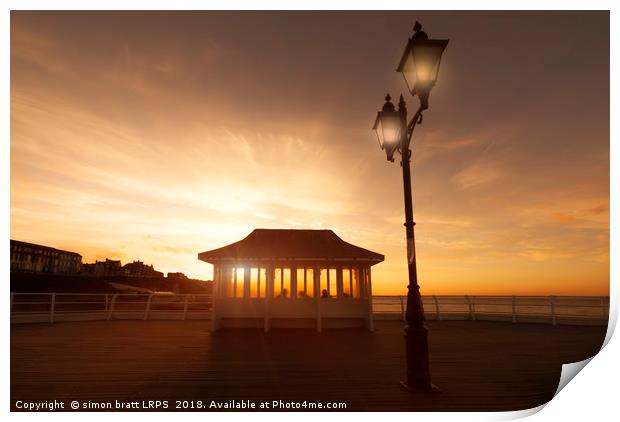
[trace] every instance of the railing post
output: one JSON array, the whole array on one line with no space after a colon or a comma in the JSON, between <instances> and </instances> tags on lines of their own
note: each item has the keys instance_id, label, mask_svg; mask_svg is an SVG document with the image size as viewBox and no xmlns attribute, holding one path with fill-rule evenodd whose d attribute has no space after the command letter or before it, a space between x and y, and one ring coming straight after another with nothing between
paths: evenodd
<instances>
[{"instance_id":1,"label":"railing post","mask_svg":"<svg viewBox=\"0 0 620 422\"><path fill-rule=\"evenodd\" d=\"M512 297L512 322L515 323L517 322L517 314L516 301L516 297L514 294Z\"/></svg>"},{"instance_id":2,"label":"railing post","mask_svg":"<svg viewBox=\"0 0 620 422\"><path fill-rule=\"evenodd\" d=\"M50 313L49 317L49 321L52 325L54 322L55 302L55 293L51 293Z\"/></svg>"},{"instance_id":3,"label":"railing post","mask_svg":"<svg viewBox=\"0 0 620 422\"><path fill-rule=\"evenodd\" d=\"M399 296L400 307L401 313L401 317L402 321L405 321L406 319L405 307L404 306L403 297L401 296Z\"/></svg>"},{"instance_id":4,"label":"railing post","mask_svg":"<svg viewBox=\"0 0 620 422\"><path fill-rule=\"evenodd\" d=\"M549 296L550 307L552 319L552 325L554 325L554 327L557 323L557 321L555 309L555 300L554 296Z\"/></svg>"},{"instance_id":5,"label":"railing post","mask_svg":"<svg viewBox=\"0 0 620 422\"><path fill-rule=\"evenodd\" d=\"M189 295L190 294L186 294L185 297L184 305L183 316L183 320L186 320L188 307Z\"/></svg>"},{"instance_id":6,"label":"railing post","mask_svg":"<svg viewBox=\"0 0 620 422\"><path fill-rule=\"evenodd\" d=\"M111 320L112 319L115 307L116 297L117 299L117 294L114 294L112 297L110 305L110 309L108 315L107 320Z\"/></svg>"},{"instance_id":7,"label":"railing post","mask_svg":"<svg viewBox=\"0 0 620 422\"><path fill-rule=\"evenodd\" d=\"M150 311L151 301L153 296L154 295L150 294L147 300L145 312L144 317L143 319L146 320L148 319Z\"/></svg>"},{"instance_id":8,"label":"railing post","mask_svg":"<svg viewBox=\"0 0 620 422\"><path fill-rule=\"evenodd\" d=\"M475 296L471 296L471 319L474 321L476 321L476 307Z\"/></svg>"},{"instance_id":9,"label":"railing post","mask_svg":"<svg viewBox=\"0 0 620 422\"><path fill-rule=\"evenodd\" d=\"M472 304L471 300L469 296L465 296L466 301L468 306L468 319L471 320L473 319L473 313Z\"/></svg>"},{"instance_id":10,"label":"railing post","mask_svg":"<svg viewBox=\"0 0 620 422\"><path fill-rule=\"evenodd\" d=\"M436 316L436 320L441 320L440 310L439 303L438 299L436 295L433 295L433 297L435 305Z\"/></svg>"}]
</instances>

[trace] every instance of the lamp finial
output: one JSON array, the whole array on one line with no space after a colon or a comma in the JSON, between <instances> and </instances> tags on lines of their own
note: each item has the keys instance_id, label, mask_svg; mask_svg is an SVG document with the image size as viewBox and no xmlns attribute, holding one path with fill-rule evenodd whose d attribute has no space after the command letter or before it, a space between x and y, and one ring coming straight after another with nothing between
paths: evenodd
<instances>
[{"instance_id":1,"label":"lamp finial","mask_svg":"<svg viewBox=\"0 0 620 422\"><path fill-rule=\"evenodd\" d=\"M395 110L394 105L391 101L391 97L388 92L385 98L386 102L384 104L382 109L383 111L392 112Z\"/></svg>"},{"instance_id":2,"label":"lamp finial","mask_svg":"<svg viewBox=\"0 0 620 422\"><path fill-rule=\"evenodd\" d=\"M424 40L428 39L428 34L427 36L426 32L422 31L422 25L417 19L414 25L414 34L412 38L415 39L424 39Z\"/></svg>"}]
</instances>

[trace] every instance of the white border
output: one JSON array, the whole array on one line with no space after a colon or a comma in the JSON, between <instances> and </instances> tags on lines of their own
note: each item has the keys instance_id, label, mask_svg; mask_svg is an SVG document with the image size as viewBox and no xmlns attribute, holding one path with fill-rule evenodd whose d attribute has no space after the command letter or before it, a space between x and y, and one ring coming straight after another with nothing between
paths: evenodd
<instances>
[{"instance_id":1,"label":"white border","mask_svg":"<svg viewBox=\"0 0 620 422\"><path fill-rule=\"evenodd\" d=\"M210 9L214 10L231 9L301 10L312 9L339 10L343 9L390 10L407 9L430 10L463 10L464 6L476 10L512 10L517 9L552 10L561 5L561 10L585 8L611 11L611 75L618 74L618 21L615 8L617 2L592 0L587 2L569 1L558 2L535 0L507 1L499 2L473 0L466 2L453 1L413 2L409 0L394 0L378 2L361 1L307 0L296 1L268 0L259 1L229 0L217 3L186 0L165 1L153 0L146 2L127 0L91 1L59 0L52 2L41 0L3 1L4 9L2 16L2 88L3 99L2 106L3 138L0 148L1 218L0 231L4 241L0 242L1 270L8 285L9 251L8 253L10 186L9 160L10 118L10 91L9 59L10 33L10 10L47 9L115 10L142 9L172 9L189 10ZM386 413L392 419L413 418L420 420L441 420L476 421L514 419L530 415L532 419L543 421L592 419L597 420L609 420L618 414L617 395L615 391L618 368L616 356L620 356L618 340L610 337L618 317L618 221L612 219L610 228L611 284L610 325L606 346L566 388L541 411L536 413L539 409L518 412L478 413L420 413L416 414ZM610 215L619 215L618 185L620 169L617 120L611 119L611 192ZM181 417L200 420L211 419L250 418L257 421L289 420L292 415L283 413L275 414L257 413L247 414L215 413L202 414L185 414ZM2 393L6 399L4 410L9 409L9 344L10 326L6 317L4 325L3 372ZM69 420L83 420L85 415L81 413L52 414L48 413L13 413L9 416L17 420L34 417L46 419L59 416ZM319 415L297 413L292 417L301 421L313 421L317 418L343 418L341 413L323 413ZM618 87L613 76L611 82L611 117L617 110ZM179 413L173 415L161 412L143 415L154 420L166 420L180 417ZM349 416L364 419L374 419L379 416L370 412ZM110 414L89 414L88 419L98 420L109 419ZM136 418L141 416L129 414L114 414L114 418ZM6 296L1 305L4 315L8 315L8 301ZM575 95L584 87L575 87Z\"/></svg>"}]
</instances>

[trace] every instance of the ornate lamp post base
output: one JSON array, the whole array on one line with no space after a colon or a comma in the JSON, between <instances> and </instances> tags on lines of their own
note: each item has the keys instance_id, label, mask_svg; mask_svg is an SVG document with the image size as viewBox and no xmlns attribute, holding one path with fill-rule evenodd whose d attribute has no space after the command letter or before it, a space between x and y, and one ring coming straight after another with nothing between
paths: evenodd
<instances>
[{"instance_id":1,"label":"ornate lamp post base","mask_svg":"<svg viewBox=\"0 0 620 422\"><path fill-rule=\"evenodd\" d=\"M442 392L439 387L432 383L425 387L410 387L407 383L406 381L400 381L400 385L406 390L410 393L416 393L437 394L441 394Z\"/></svg>"},{"instance_id":2,"label":"ornate lamp post base","mask_svg":"<svg viewBox=\"0 0 620 422\"><path fill-rule=\"evenodd\" d=\"M442 392L438 387L431 383L431 379L429 367L428 340L428 331L423 322L423 311L419 308L420 315L411 322L405 327L404 334L406 349L407 373L407 377L406 381L401 381L401 385L410 392L437 393ZM418 295L419 306L421 307L421 302ZM411 302L416 302L413 297Z\"/></svg>"}]
</instances>

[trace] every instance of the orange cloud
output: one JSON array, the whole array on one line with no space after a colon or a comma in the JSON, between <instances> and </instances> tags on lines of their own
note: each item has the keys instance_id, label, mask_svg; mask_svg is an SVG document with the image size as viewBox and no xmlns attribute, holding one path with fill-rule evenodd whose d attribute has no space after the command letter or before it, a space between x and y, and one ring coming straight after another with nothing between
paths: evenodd
<instances>
[{"instance_id":1,"label":"orange cloud","mask_svg":"<svg viewBox=\"0 0 620 422\"><path fill-rule=\"evenodd\" d=\"M550 215L551 219L558 222L563 223L568 223L576 221L576 217L570 214L561 213L559 212L555 212Z\"/></svg>"},{"instance_id":2,"label":"orange cloud","mask_svg":"<svg viewBox=\"0 0 620 422\"><path fill-rule=\"evenodd\" d=\"M196 253L239 240L256 227L331 228L348 241L384 254L387 260L373 268L373 290L378 294L405 294L407 275L401 167L386 161L368 127L382 98L386 76L374 64L397 60L380 37L390 32L393 19L377 19L374 13L321 14L321 33L308 34L306 25L316 14L207 13L15 12L11 13L11 237L81 252L85 261L105 258L140 259L163 271L182 271L195 278L210 279L212 268L196 259ZM522 70L513 64L511 51L524 45L508 28L495 34L505 56L488 67L462 57L483 57L489 37L477 35L472 26L489 28L493 18L473 13L467 20L451 22L454 37L468 37L472 51L448 55L424 122L414 133L413 179L418 265L424 294L603 294L609 290L609 105L604 75L608 70L608 51L583 48L591 58L570 65L548 42L543 30L549 27L575 44L608 39L601 29L609 19L591 19L588 31L569 31L574 25L549 19L543 28L523 16L516 29L535 38L544 53L534 59L536 75L528 89L542 94L539 102L522 95ZM577 84L591 73L587 110L564 87ZM342 33L343 25L368 28L385 25L384 30ZM351 45L370 45L378 48L351 49ZM565 121L578 110L580 121Z\"/></svg>"}]
</instances>

